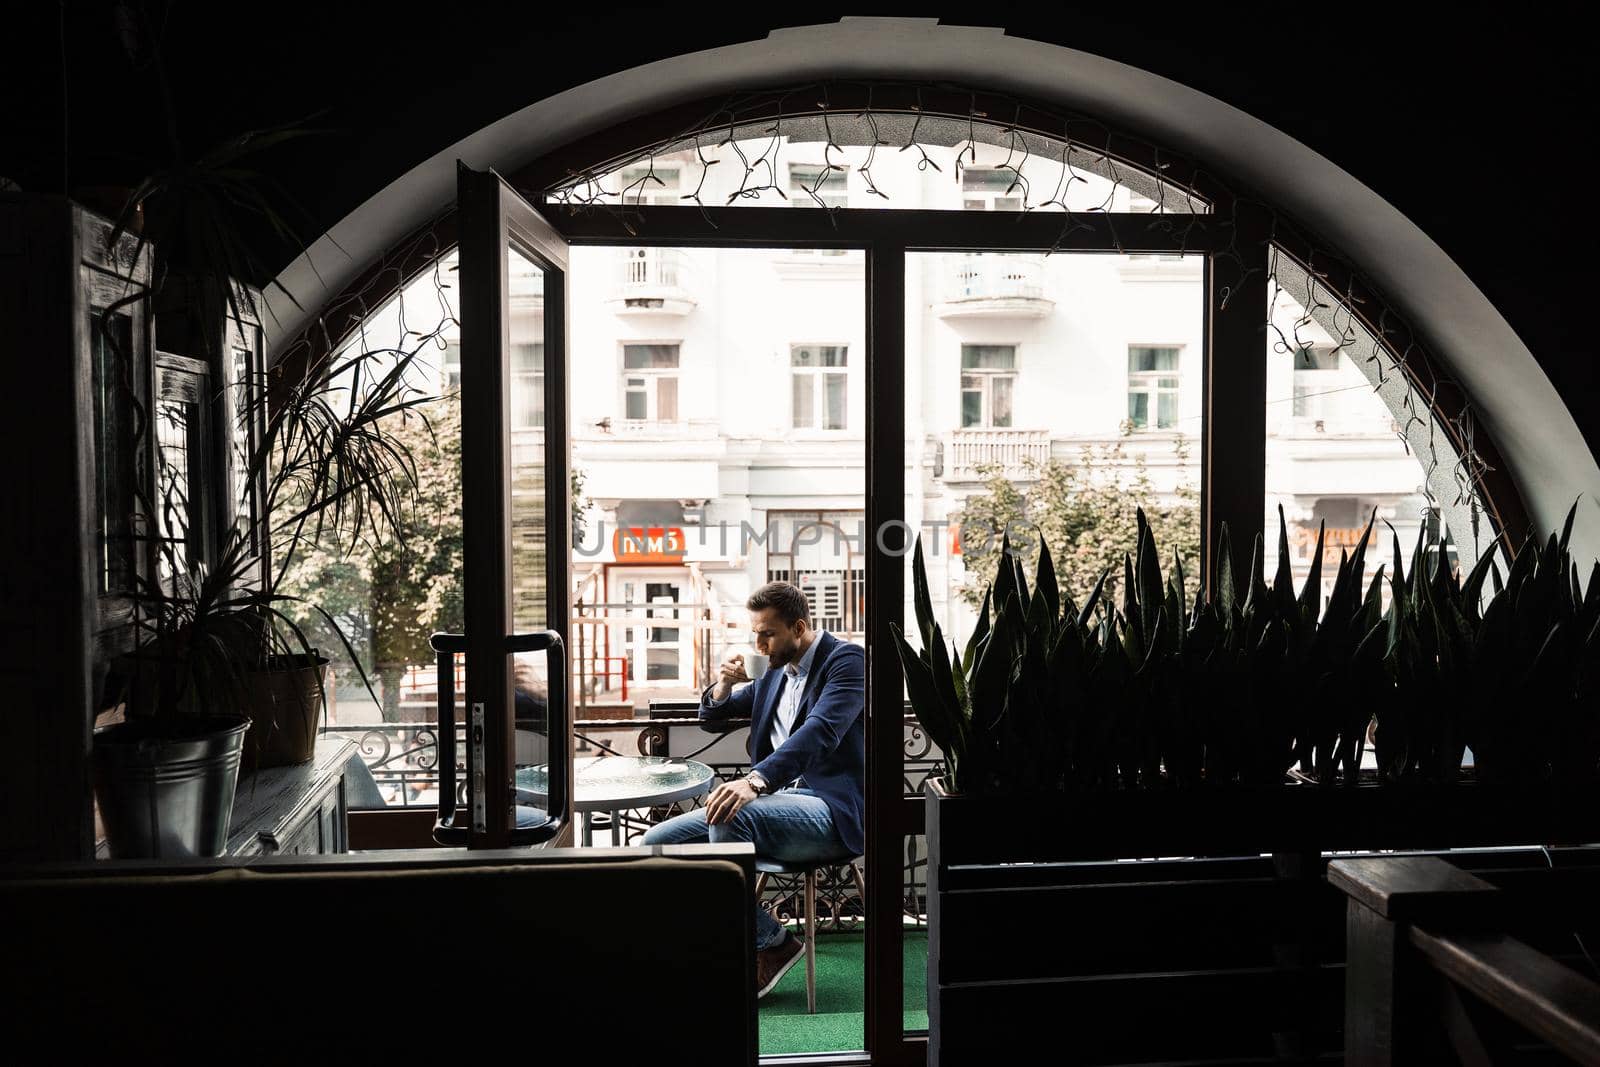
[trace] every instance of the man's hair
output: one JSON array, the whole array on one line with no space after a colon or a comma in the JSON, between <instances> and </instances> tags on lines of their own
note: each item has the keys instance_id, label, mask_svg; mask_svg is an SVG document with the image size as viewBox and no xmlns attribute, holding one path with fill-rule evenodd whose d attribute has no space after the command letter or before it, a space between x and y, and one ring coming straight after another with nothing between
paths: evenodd
<instances>
[{"instance_id":1,"label":"man's hair","mask_svg":"<svg viewBox=\"0 0 1600 1067\"><path fill-rule=\"evenodd\" d=\"M791 626L799 620L809 621L809 602L804 592L794 585L783 581L774 581L760 587L750 597L747 602L748 611L758 612L770 607L775 609L786 624Z\"/></svg>"}]
</instances>

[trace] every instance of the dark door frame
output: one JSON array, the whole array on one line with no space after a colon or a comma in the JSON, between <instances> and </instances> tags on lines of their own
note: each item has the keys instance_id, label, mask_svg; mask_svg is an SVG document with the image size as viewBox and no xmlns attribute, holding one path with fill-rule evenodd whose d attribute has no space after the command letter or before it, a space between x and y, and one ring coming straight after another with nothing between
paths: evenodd
<instances>
[{"instance_id":1,"label":"dark door frame","mask_svg":"<svg viewBox=\"0 0 1600 1067\"><path fill-rule=\"evenodd\" d=\"M1011 252L1186 253L1206 256L1202 465L1202 565L1212 575L1222 524L1230 528L1237 574L1265 513L1265 440L1268 219L1243 204L1203 215L1021 213L1015 216L939 210L644 207L626 209L544 203L540 209L571 246L850 248L865 251L867 415L866 476L868 621L866 996L865 1043L872 1064L925 1063L926 1040L904 1034L900 881L904 838L924 832L923 800L903 795L903 688L889 627L903 622L905 523L904 313L906 252Z\"/></svg>"},{"instance_id":2,"label":"dark door frame","mask_svg":"<svg viewBox=\"0 0 1600 1067\"><path fill-rule=\"evenodd\" d=\"M478 172L458 163L459 257L462 369L462 493L468 759L469 847L494 849L549 840L544 834L518 833L515 823L515 725L511 654L514 622L511 562L511 458L508 431L510 317L508 252L514 251L543 270L545 354L545 438L546 626L567 641L571 606L567 574L571 545L567 362L567 242L494 171ZM570 719L555 697L566 688L552 678L548 705L551 807L571 796L572 750ZM557 844L571 831L567 812L551 811L562 831Z\"/></svg>"}]
</instances>

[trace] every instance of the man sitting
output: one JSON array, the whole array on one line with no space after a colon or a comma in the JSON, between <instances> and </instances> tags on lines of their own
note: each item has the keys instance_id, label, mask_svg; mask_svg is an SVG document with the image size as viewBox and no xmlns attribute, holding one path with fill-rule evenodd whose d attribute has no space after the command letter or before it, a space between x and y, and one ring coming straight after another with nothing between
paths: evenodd
<instances>
[{"instance_id":1,"label":"man sitting","mask_svg":"<svg viewBox=\"0 0 1600 1067\"><path fill-rule=\"evenodd\" d=\"M747 601L757 652L767 657L769 668L754 684L733 692L734 685L750 681L740 655L721 664L718 681L704 691L698 716L704 720L750 717L749 754L753 769L743 778L720 785L710 793L705 806L657 825L644 836L643 844L751 842L760 856L784 862L824 860L863 852L864 768L864 649L810 627L808 600L800 588L775 581L758 589ZM803 954L804 945L756 903L757 997L766 995Z\"/></svg>"}]
</instances>

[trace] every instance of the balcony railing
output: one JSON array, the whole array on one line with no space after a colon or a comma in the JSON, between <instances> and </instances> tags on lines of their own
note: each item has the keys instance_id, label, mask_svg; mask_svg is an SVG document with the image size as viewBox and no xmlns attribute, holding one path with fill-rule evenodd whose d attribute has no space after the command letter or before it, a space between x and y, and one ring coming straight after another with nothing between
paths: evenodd
<instances>
[{"instance_id":1,"label":"balcony railing","mask_svg":"<svg viewBox=\"0 0 1600 1067\"><path fill-rule=\"evenodd\" d=\"M691 311L696 303L693 291L691 264L683 251L675 248L623 248L619 253L616 281L610 300L614 311L620 314L660 313L681 315Z\"/></svg>"},{"instance_id":2,"label":"balcony railing","mask_svg":"<svg viewBox=\"0 0 1600 1067\"><path fill-rule=\"evenodd\" d=\"M946 318L971 315L1041 317L1049 313L1055 303L1046 297L1043 259L1037 256L977 254L947 257L939 315Z\"/></svg>"},{"instance_id":3,"label":"balcony railing","mask_svg":"<svg viewBox=\"0 0 1600 1067\"><path fill-rule=\"evenodd\" d=\"M1041 466L1049 460L1051 449L1050 433L1044 430L986 429L965 429L950 432L946 451L949 459L945 475L946 480L972 480L984 477L981 468L997 465L1006 477L1026 476L1032 467Z\"/></svg>"},{"instance_id":4,"label":"balcony railing","mask_svg":"<svg viewBox=\"0 0 1600 1067\"><path fill-rule=\"evenodd\" d=\"M611 754L678 755L696 759L711 767L720 781L732 781L751 769L746 754L748 721L730 721L728 731L713 735L704 730L687 703L654 709L656 714L688 715L671 719L583 720L574 723L577 756L603 756ZM436 808L439 782L436 723L378 723L327 727L324 734L352 738L390 807ZM855 929L865 912L846 867L824 869L819 876L817 912L823 931ZM910 713L904 719L903 791L908 798L920 797L925 779L943 773L942 755ZM918 837L906 840L901 893L903 914L921 924L926 918L926 848ZM653 825L704 802L704 797L661 808L641 809L619 813L621 839L632 846ZM763 899L781 915L799 914L803 877L774 876L768 883ZM464 725L457 724L458 805L466 804L465 754L467 750Z\"/></svg>"}]
</instances>

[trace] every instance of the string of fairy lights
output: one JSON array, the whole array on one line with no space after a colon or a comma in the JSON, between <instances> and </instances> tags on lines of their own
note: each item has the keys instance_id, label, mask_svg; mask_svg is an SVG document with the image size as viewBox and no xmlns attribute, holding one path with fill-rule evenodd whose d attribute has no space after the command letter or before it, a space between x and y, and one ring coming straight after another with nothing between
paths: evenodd
<instances>
[{"instance_id":1,"label":"string of fairy lights","mask_svg":"<svg viewBox=\"0 0 1600 1067\"><path fill-rule=\"evenodd\" d=\"M840 207L828 197L829 182L853 171L872 200L889 205L891 184L873 173L883 158L909 158L919 175L948 176L960 189L965 171L978 166L980 144L1004 153L981 168L1007 178L1001 197L1016 199L1019 213L1059 212L1063 227L1047 255L1058 251L1076 230L1089 228L1083 216L1110 214L1122 192L1143 197L1139 210L1180 254L1188 253L1190 231L1216 210L1202 190L1218 190L1232 213L1219 227L1230 239L1214 256L1233 261L1238 285L1219 294L1222 305L1246 284L1267 284L1269 350L1286 358L1327 343L1361 370L1393 415L1399 442L1423 467L1426 502L1465 520L1477 546L1489 465L1474 447L1476 416L1469 398L1412 337L1399 313L1337 255L1313 241L1271 205L1235 190L1194 162L1087 116L1060 113L1057 127L1045 132L1035 107L997 94L963 91L966 109L951 108L952 87L896 86L898 103L878 105L873 96L885 86L862 82L831 82L732 94L681 128L649 145L568 173L544 197L574 212L604 211L618 220L626 233L637 237L641 206L670 191L663 169L670 156L675 178L688 177L676 199L699 209L710 227L708 180L715 167L735 168L717 206L800 196L833 219ZM444 348L444 334L457 325L443 262L454 246L429 225L411 235L362 280L321 313L297 343L325 352L365 334L367 322L400 293L401 341L396 351L419 355L425 347ZM1265 275L1241 249L1237 214L1246 204L1270 219ZM440 309L432 326L414 330L406 293L418 262L431 263L431 291L424 299ZM821 163L803 182L786 181L781 152L795 141L821 145ZM1295 301L1299 312L1286 330L1273 314L1283 296ZM1143 165L1111 150L1114 143L1137 150ZM1332 272L1349 280L1342 291L1329 282ZM349 333L328 323L354 322ZM1120 252L1124 240L1113 229L1112 240ZM937 106L924 99L937 91Z\"/></svg>"},{"instance_id":2,"label":"string of fairy lights","mask_svg":"<svg viewBox=\"0 0 1600 1067\"><path fill-rule=\"evenodd\" d=\"M1214 209L1199 188L1223 189L1234 214L1222 228L1233 237L1216 255L1233 261L1242 288L1262 271L1242 254L1236 214L1243 204L1262 210L1271 220L1265 283L1269 288L1267 331L1272 353L1289 357L1323 342L1312 326L1327 332L1336 351L1360 368L1395 416L1397 437L1423 467L1427 502L1465 515L1478 545L1486 475L1494 470L1474 448L1476 415L1468 396L1412 338L1399 313L1380 298L1355 292L1358 280L1367 294L1378 292L1336 254L1303 235L1281 212L1156 144L1081 115L1062 115L1060 133L1023 125L1024 102L1010 99L1010 121L995 119L997 94L984 93L986 111L971 92L966 113L926 108L922 87L914 87L914 102L896 109L874 109L871 83L833 82L733 95L679 131L630 153L575 171L546 193L547 201L577 211L602 210L618 218L629 235L637 235L638 209L652 190L668 190L657 168L663 157L691 154L699 177L678 199L697 207L713 230L717 225L705 208L710 168L727 164L743 169L720 207L773 195L785 203L793 193L833 216L840 209L824 197L830 177L853 169L873 199L891 200L872 172L881 152L914 153L916 171L948 175L960 187L964 170L977 164L980 143L1004 149L1004 158L983 168L1009 177L1003 196L1019 198L1021 214L1054 209L1062 214L1062 231L1047 255L1058 251L1087 214L1110 212L1119 189L1137 191L1149 202L1141 208L1181 252L1187 252L1189 230ZM785 143L804 138L822 143L822 164L807 182L785 189L778 156ZM1091 187L1096 176L1106 185L1103 200L1074 208L1070 202L1075 184ZM1285 294L1298 303L1301 312L1286 332L1271 313ZM1138 147L1152 165L1138 165L1108 150L1113 140ZM832 98L843 86L866 102L838 107ZM1337 292L1328 280L1333 265L1350 283ZM1044 159L1055 169L1054 181L1041 183L1038 168ZM853 166L846 146L867 150ZM936 124L945 127L933 142L925 134ZM946 144L953 126L965 135ZM1224 307L1235 289L1220 293Z\"/></svg>"}]
</instances>

